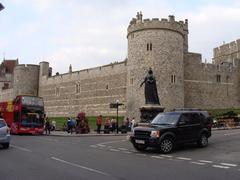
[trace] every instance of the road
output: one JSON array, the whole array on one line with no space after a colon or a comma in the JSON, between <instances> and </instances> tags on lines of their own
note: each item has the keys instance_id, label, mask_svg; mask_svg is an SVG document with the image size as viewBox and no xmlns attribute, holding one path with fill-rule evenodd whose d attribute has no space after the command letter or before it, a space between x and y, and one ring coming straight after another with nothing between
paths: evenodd
<instances>
[{"instance_id":1,"label":"road","mask_svg":"<svg viewBox=\"0 0 240 180\"><path fill-rule=\"evenodd\" d=\"M164 155L153 149L148 150L142 153L135 150L127 140L125 136L74 137L38 136L12 136L12 141L11 146L8 150L0 149L0 180L87 180L102 179L106 180L110 179L115 180L139 180L146 179L151 180L158 179L175 180L173 179L184 180L188 179L201 180L205 179L218 180L224 180L228 179L235 180L240 180L240 129L236 130L228 130L214 131L212 136L209 140L209 146L206 148L199 148L195 145L188 145L177 148L172 154Z\"/></svg>"}]
</instances>

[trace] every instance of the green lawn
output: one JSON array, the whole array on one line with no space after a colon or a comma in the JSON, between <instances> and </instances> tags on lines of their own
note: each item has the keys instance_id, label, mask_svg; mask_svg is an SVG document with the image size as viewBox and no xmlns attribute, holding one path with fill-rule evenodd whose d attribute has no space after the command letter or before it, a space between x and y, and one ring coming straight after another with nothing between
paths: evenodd
<instances>
[{"instance_id":1,"label":"green lawn","mask_svg":"<svg viewBox=\"0 0 240 180\"><path fill-rule=\"evenodd\" d=\"M65 122L66 125L67 123L67 117L49 117L50 122L52 121L56 121L56 126L57 130L62 130ZM89 117L87 117L89 122L90 130L92 131L96 129L96 121L97 117L91 116ZM123 118L125 117L120 116L122 117L118 117L119 122L119 126L121 126L123 121ZM103 125L105 122L106 117L103 117ZM113 117L109 117L111 121L112 118ZM115 119L117 118L115 117L114 117Z\"/></svg>"},{"instance_id":2,"label":"green lawn","mask_svg":"<svg viewBox=\"0 0 240 180\"><path fill-rule=\"evenodd\" d=\"M226 113L232 111L237 114L240 115L240 109L236 109L230 108L228 109L216 109L206 110L209 112L210 116L216 119L220 118Z\"/></svg>"}]
</instances>

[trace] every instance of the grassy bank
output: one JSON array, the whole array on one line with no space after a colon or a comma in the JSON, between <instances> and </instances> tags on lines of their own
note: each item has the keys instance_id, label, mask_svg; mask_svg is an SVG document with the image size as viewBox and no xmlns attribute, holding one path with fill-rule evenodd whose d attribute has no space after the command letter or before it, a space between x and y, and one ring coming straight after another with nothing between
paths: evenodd
<instances>
[{"instance_id":1,"label":"grassy bank","mask_svg":"<svg viewBox=\"0 0 240 180\"><path fill-rule=\"evenodd\" d=\"M212 118L217 119L223 117L221 116L225 116L226 113L232 112L238 114L236 115L240 115L240 109L236 109L230 108L228 109L213 109L207 110Z\"/></svg>"},{"instance_id":2,"label":"grassy bank","mask_svg":"<svg viewBox=\"0 0 240 180\"><path fill-rule=\"evenodd\" d=\"M49 117L51 123L51 121L56 121L56 126L57 130L62 130L62 129L65 123L66 125L67 121L67 117ZM90 130L95 130L96 128L96 121L97 117L93 116L89 116L91 117L86 117L88 118L89 126L90 126ZM122 116L118 117L119 121L119 126L121 126L123 121L123 118L125 117L120 117ZM103 125L105 122L106 117L103 117ZM110 117L108 118L112 119L113 117ZM114 116L115 120L116 118L116 117L115 118Z\"/></svg>"}]
</instances>

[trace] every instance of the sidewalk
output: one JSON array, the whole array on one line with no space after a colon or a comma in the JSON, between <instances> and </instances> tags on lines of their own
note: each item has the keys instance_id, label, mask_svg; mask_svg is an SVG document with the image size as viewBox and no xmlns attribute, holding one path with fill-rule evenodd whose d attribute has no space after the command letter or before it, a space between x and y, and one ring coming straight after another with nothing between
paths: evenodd
<instances>
[{"instance_id":1,"label":"sidewalk","mask_svg":"<svg viewBox=\"0 0 240 180\"><path fill-rule=\"evenodd\" d=\"M74 131L71 135L71 133L67 133L66 131L51 131L51 134L46 136L51 136L68 137L89 137L93 136L91 137L98 136L126 136L130 134L132 132L130 132L123 134L120 132L117 134L116 132L108 134L105 134L102 132L99 134L94 131L89 132L91 133L85 134L76 134ZM212 128L212 131L223 130L240 129L240 126L235 126L237 127L228 127L216 128Z\"/></svg>"},{"instance_id":2,"label":"sidewalk","mask_svg":"<svg viewBox=\"0 0 240 180\"><path fill-rule=\"evenodd\" d=\"M116 131L115 133L105 134L103 132L99 134L94 131L89 132L91 133L85 134L76 134L74 131L71 135L71 133L67 133L66 131L51 131L51 134L50 135L48 134L47 136L53 136L68 137L84 137L99 136L126 136L130 133L129 132L124 134L123 135L120 131L117 135ZM46 135L45 133L44 135Z\"/></svg>"},{"instance_id":3,"label":"sidewalk","mask_svg":"<svg viewBox=\"0 0 240 180\"><path fill-rule=\"evenodd\" d=\"M220 130L227 130L240 129L240 126L236 126L234 127L224 127L216 128L212 128L213 131Z\"/></svg>"}]
</instances>

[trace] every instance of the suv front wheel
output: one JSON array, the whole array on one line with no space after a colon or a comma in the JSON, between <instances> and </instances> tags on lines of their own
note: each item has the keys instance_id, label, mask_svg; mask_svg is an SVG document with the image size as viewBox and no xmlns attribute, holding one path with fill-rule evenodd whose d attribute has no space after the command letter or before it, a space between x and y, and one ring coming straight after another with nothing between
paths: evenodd
<instances>
[{"instance_id":1,"label":"suv front wheel","mask_svg":"<svg viewBox=\"0 0 240 180\"><path fill-rule=\"evenodd\" d=\"M165 153L170 153L173 149L174 145L173 140L170 138L167 137L163 139L160 143L160 149L162 153L167 154Z\"/></svg>"},{"instance_id":2,"label":"suv front wheel","mask_svg":"<svg viewBox=\"0 0 240 180\"><path fill-rule=\"evenodd\" d=\"M199 141L198 139L197 144L201 147L206 147L208 144L208 138L206 134L204 133L203 132L200 136Z\"/></svg>"}]
</instances>

